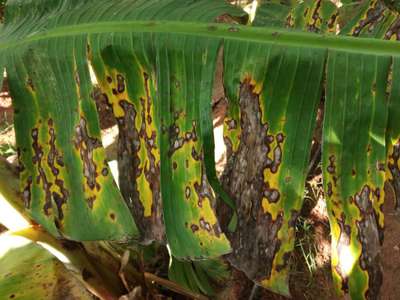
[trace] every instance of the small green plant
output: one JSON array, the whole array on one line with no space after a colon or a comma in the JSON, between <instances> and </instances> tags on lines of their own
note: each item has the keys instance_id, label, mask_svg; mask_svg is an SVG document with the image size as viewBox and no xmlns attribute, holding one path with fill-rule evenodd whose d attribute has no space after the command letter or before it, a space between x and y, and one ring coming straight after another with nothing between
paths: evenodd
<instances>
[{"instance_id":1,"label":"small green plant","mask_svg":"<svg viewBox=\"0 0 400 300\"><path fill-rule=\"evenodd\" d=\"M308 269L310 277L312 276L314 272L317 268L317 264L316 263L315 258L317 251L315 244L314 238L313 237L314 233L313 229L313 225L310 220L302 216L300 216L297 221L296 226L296 246L300 249Z\"/></svg>"},{"instance_id":2,"label":"small green plant","mask_svg":"<svg viewBox=\"0 0 400 300\"><path fill-rule=\"evenodd\" d=\"M0 147L0 156L8 158L6 157L8 157L16 154L16 150L15 148L12 144L6 143L8 144L1 144Z\"/></svg>"}]
</instances>

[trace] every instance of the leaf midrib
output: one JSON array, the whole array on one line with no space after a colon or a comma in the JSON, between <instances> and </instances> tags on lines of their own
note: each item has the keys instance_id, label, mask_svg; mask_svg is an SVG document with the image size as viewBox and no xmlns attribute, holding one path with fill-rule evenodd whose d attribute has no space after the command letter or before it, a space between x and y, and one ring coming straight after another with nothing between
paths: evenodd
<instances>
[{"instance_id":1,"label":"leaf midrib","mask_svg":"<svg viewBox=\"0 0 400 300\"><path fill-rule=\"evenodd\" d=\"M4 41L0 41L0 51L16 48L37 41L55 38L107 33L127 33L132 32L155 33L165 33L189 35L210 38L216 38L258 43L272 43L283 46L302 47L307 48L333 50L363 54L368 54L388 56L400 56L400 43L395 41L391 41L368 38L359 38L285 30L276 28L266 27L255 27L215 23L202 23L175 21L150 21L113 21L90 23L83 23L75 25L68 25L29 34L23 39L16 40L8 38Z\"/></svg>"}]
</instances>

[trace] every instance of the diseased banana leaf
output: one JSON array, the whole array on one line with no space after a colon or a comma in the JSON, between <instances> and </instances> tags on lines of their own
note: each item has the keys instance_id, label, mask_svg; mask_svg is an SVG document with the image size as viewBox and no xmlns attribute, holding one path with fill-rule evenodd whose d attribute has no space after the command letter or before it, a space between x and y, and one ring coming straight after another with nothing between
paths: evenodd
<instances>
[{"instance_id":1,"label":"diseased banana leaf","mask_svg":"<svg viewBox=\"0 0 400 300\"><path fill-rule=\"evenodd\" d=\"M345 215L343 226L351 223L351 249L357 252L354 259L361 264L347 272L350 292L353 297L366 298L377 293L374 284L370 284L376 277L362 253L374 258L376 239L365 243L360 240L371 233L360 226L377 215L376 225L383 226L381 211L383 172L374 164L384 162L387 109L386 83L391 60L399 58L400 44L394 42L312 34L278 29L213 23L228 13L235 14L237 10L219 1L116 1L41 0L30 3L10 0L5 26L0 33L0 56L8 71L11 91L16 103L16 132L22 165L21 182L25 203L34 218L53 234L80 240L108 239L121 240L138 238L145 243L167 240L172 255L180 260L216 257L232 251L229 260L257 283L288 296L288 258L293 247L293 226L300 209L317 103L320 97L322 77L326 72L329 107L349 101L349 110L359 113L360 99L376 109L354 117L361 125L354 134L354 122L343 111L329 117L324 135L346 127L346 139L357 138L350 143L361 157L356 166L359 176L354 183L347 171L347 160L335 161L347 185L336 187L338 210ZM225 121L225 135L231 159L221 182L232 199L226 198L218 204L223 232L214 212L216 192L220 193L221 187L215 177L211 107L211 95L217 52L224 46L224 80L229 102L229 112ZM119 124L120 134L119 148L121 196L111 177L100 140L98 121L91 95L92 90L88 64L89 60ZM329 151L338 156L353 155L350 145L334 144L325 136L324 169L329 161ZM355 71L358 81L341 78L345 69ZM366 199L363 194L370 196L358 209L349 197ZM238 259L246 248L255 252L247 261ZM236 231L230 232L228 224L237 213ZM373 152L368 155L362 146L369 143ZM347 64L339 63L342 54L349 59ZM330 26L319 22L321 32ZM361 194L366 183L370 193ZM390 101L395 104L399 99L395 94ZM328 18L332 11L328 9L323 12ZM252 233L244 235L246 226ZM381 194L373 196L378 187ZM137 231L132 215L138 225Z\"/></svg>"},{"instance_id":2,"label":"diseased banana leaf","mask_svg":"<svg viewBox=\"0 0 400 300\"><path fill-rule=\"evenodd\" d=\"M166 232L171 250L174 255L181 258L218 256L229 251L229 244L220 229L213 212L214 201L215 196L207 180L202 145L205 139L210 140L210 104L212 81L218 45L218 40L211 40L202 47L195 47L199 40L191 37L157 36L149 36L138 34L115 34L112 39L113 47L107 47L110 41L108 37L94 37L90 56L97 76L107 96L119 126L119 171L121 190L142 232L142 242L148 243L154 240L161 241L165 240L163 220L166 224ZM214 10L199 19L215 20L223 12L218 5L213 4ZM182 14L178 5L174 12L178 17ZM146 14L140 14L142 18L146 18Z\"/></svg>"},{"instance_id":3,"label":"diseased banana leaf","mask_svg":"<svg viewBox=\"0 0 400 300\"><path fill-rule=\"evenodd\" d=\"M20 177L22 194L26 209L30 210L34 218L55 236L61 234L71 239L80 240L112 239L121 240L132 238L137 234L136 226L120 195L107 164L104 150L101 143L95 104L90 97L92 87L86 60L86 45L83 38L69 39L48 45L47 41L36 43L36 48L22 52L17 51L8 57L11 64L8 68L10 90L14 99L15 115L15 128L21 168ZM68 54L61 54L61 49Z\"/></svg>"},{"instance_id":4,"label":"diseased banana leaf","mask_svg":"<svg viewBox=\"0 0 400 300\"><path fill-rule=\"evenodd\" d=\"M238 225L236 231L229 236L234 251L229 257L230 262L238 268L244 270L248 277L277 292L289 295L288 284L289 258L294 246L295 223L302 205L305 178L306 178L312 135L315 124L316 112L321 94L321 83L324 67L326 51L322 49L304 51L304 49L293 47L288 48L272 45L260 45L253 43L239 43L235 41L229 41L224 44L225 66L225 85L229 101L228 113L225 119L224 125L228 156L228 163L221 180L224 187L237 204Z\"/></svg>"},{"instance_id":5,"label":"diseased banana leaf","mask_svg":"<svg viewBox=\"0 0 400 300\"><path fill-rule=\"evenodd\" d=\"M323 152L324 183L332 233L332 268L336 286L340 293L350 292L353 298L369 297L373 299L377 297L382 280L379 245L383 240L383 213L381 209L384 197L383 190L386 145L384 141L386 128L389 132L389 161L390 179L398 196L400 189L397 182L400 178L397 163L397 135L392 131L397 129L396 110L398 95L398 82L391 80L392 74L396 77L398 72L396 64L390 65L391 60L372 56L362 56L338 52L335 54L329 53L327 73ZM336 8L333 15L335 19L335 28L336 34L399 40L399 13L384 5L383 1L343 1L343 5ZM299 12L294 22L279 25L311 31L316 31L307 24L308 9L303 7L310 2L278 4L267 1L260 8L257 24L261 25L267 8L274 5L291 11L287 20L293 20L293 11ZM386 126L389 99L386 93L390 90L393 81L393 91L391 99L391 122ZM322 14L316 11L312 18L329 22ZM323 1L314 1L318 7L327 3ZM365 126L364 130L359 129L361 124Z\"/></svg>"},{"instance_id":6,"label":"diseased banana leaf","mask_svg":"<svg viewBox=\"0 0 400 300\"><path fill-rule=\"evenodd\" d=\"M339 20L340 34L356 36L371 37L398 40L400 35L400 17L399 13L391 9L381 0L366 0L362 1L346 1L343 6L339 8Z\"/></svg>"},{"instance_id":7,"label":"diseased banana leaf","mask_svg":"<svg viewBox=\"0 0 400 300\"><path fill-rule=\"evenodd\" d=\"M388 146L387 153L387 162L388 167L386 175L395 193L395 209L400 210L400 164L399 160L400 156L400 129L397 124L400 116L400 104L399 100L400 94L400 84L397 83L400 81L400 62L399 58L395 58L393 62L393 69L389 84L392 84L392 89L390 99L389 110L387 139L386 140Z\"/></svg>"},{"instance_id":8,"label":"diseased banana leaf","mask_svg":"<svg viewBox=\"0 0 400 300\"><path fill-rule=\"evenodd\" d=\"M400 12L400 3L398 1L394 0L383 0L383 1L387 6L393 10L394 10L398 12Z\"/></svg>"},{"instance_id":9,"label":"diseased banana leaf","mask_svg":"<svg viewBox=\"0 0 400 300\"><path fill-rule=\"evenodd\" d=\"M255 18L252 24L255 26L270 26L284 28L293 28L300 29L312 32L336 32L336 27L338 16L337 8L333 2L329 0L325 0L285 1L267 0L261 2L256 12Z\"/></svg>"},{"instance_id":10,"label":"diseased banana leaf","mask_svg":"<svg viewBox=\"0 0 400 300\"><path fill-rule=\"evenodd\" d=\"M383 215L382 208L384 196L384 188L386 151L385 134L388 115L388 103L387 84L391 63L390 57L332 52L328 55L326 97L323 142L323 164L324 183L332 235L332 270L339 292L349 292L353 299L376 299L382 282L382 274L380 262L380 244L383 240Z\"/></svg>"},{"instance_id":11,"label":"diseased banana leaf","mask_svg":"<svg viewBox=\"0 0 400 300\"><path fill-rule=\"evenodd\" d=\"M347 1L315 0L297 1L283 1L267 0L261 2L256 12L255 18L252 24L255 26L270 26L284 28L291 28L320 33L328 33L344 35L370 37L398 40L400 39L400 15L393 5L389 5L386 1L379 0Z\"/></svg>"},{"instance_id":12,"label":"diseased banana leaf","mask_svg":"<svg viewBox=\"0 0 400 300\"><path fill-rule=\"evenodd\" d=\"M128 32L117 35L97 34L85 36L73 36L35 42L35 47L21 48L21 53L10 53L10 89L16 100L16 130L22 165L21 181L26 207L32 211L35 219L55 235L59 234L75 240L118 239L136 238L137 232L128 209L140 224L142 242L164 241L163 217L166 223L166 232L172 253L179 258L199 258L217 256L230 252L229 243L220 229L213 211L215 195L207 180L202 146L204 139L212 140L210 102L214 69L219 40L211 39L205 43L197 37L142 34ZM206 7L210 9L197 17L199 22L212 21L224 13L238 10L225 4L208 1L193 1L184 6L175 1L166 1L161 5L156 1L126 2L113 5L112 14L106 1L100 20L118 20L152 19L155 11L161 12L157 19L191 19ZM119 153L121 186L128 208L122 201L119 193L111 178L99 137L98 121L91 98L91 86L87 64L88 59L92 61L101 85L107 95L120 126ZM37 16L32 11L42 12L47 2L51 2L47 8L61 6L46 14L46 28L85 22L91 19L91 13L95 8L94 1L83 4L72 1L39 1L32 7L10 4L7 19L32 25L31 32L39 30L43 23L34 21ZM123 11L129 13L116 19L114 12ZM80 11L81 17L77 20L71 10ZM182 41L186 46L178 51ZM60 59L59 55L64 55L66 59ZM29 34L22 29L21 34Z\"/></svg>"},{"instance_id":13,"label":"diseased banana leaf","mask_svg":"<svg viewBox=\"0 0 400 300\"><path fill-rule=\"evenodd\" d=\"M93 299L93 296L89 293L81 282L76 278L64 267L63 263L59 261L51 254L41 247L29 241L19 237L3 234L0 238L0 297L3 299L18 299L22 300L41 299L45 300L72 299Z\"/></svg>"}]
</instances>

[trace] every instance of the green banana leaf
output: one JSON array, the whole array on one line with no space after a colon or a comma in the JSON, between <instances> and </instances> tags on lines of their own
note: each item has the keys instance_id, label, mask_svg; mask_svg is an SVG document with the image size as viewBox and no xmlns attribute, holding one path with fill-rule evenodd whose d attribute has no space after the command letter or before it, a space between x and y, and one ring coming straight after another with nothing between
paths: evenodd
<instances>
[{"instance_id":1,"label":"green banana leaf","mask_svg":"<svg viewBox=\"0 0 400 300\"><path fill-rule=\"evenodd\" d=\"M340 241L342 231L353 257L352 267L337 270L340 283L348 282L348 290L354 298L366 298L377 294L375 259L377 255L375 236L361 228L367 220L383 227L381 211L383 175L380 167L385 161L385 136L388 114L386 83L393 58L398 60L400 44L394 42L289 31L270 27L260 28L215 23L227 14L241 14L222 1L93 1L59 0L19 1L9 1L5 24L0 33L0 66L6 66L16 109L15 125L21 164L21 189L26 206L35 220L55 235L77 240L113 239L123 241L137 237L144 243L167 240L172 255L179 259L213 258L231 252L228 259L257 283L276 292L288 295L288 259L294 244L293 227L300 209L317 103L321 94L321 84L326 73L327 107L342 107L342 111L329 110L324 126L324 170L331 154L336 156L335 166L346 184L335 187L335 200L342 215L331 215L343 228L332 229ZM120 170L121 195L111 177L100 140L98 121L91 95L92 88L88 64L89 60L119 124L120 134L119 150ZM229 105L224 124L229 159L221 187L215 175L211 110L211 96L217 53L224 47L224 79ZM351 151L358 153L355 171L361 175L354 182L348 172ZM235 214L237 218L236 231L230 232L227 225ZM217 201L215 193L224 190L229 196ZM239 259L246 249L251 249L255 255ZM329 17L333 7L327 3L323 14ZM361 99L373 110L360 109ZM354 203L357 196L365 201L357 207ZM364 186L370 186L368 197L362 194ZM336 139L328 138L332 132L342 134ZM371 155L362 146L371 143ZM343 134L352 142L348 145L341 139ZM355 113L355 122L344 110ZM217 205L221 225L214 214ZM398 95L392 95L392 103L399 101ZM321 32L330 25L322 22ZM400 83L392 81L392 90ZM230 211L224 215L225 204Z\"/></svg>"}]
</instances>

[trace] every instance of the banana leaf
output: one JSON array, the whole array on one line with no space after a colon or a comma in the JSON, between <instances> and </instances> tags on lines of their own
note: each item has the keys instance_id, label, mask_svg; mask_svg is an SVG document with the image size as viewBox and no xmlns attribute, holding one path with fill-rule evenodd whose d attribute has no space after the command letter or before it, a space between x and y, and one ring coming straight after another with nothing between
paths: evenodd
<instances>
[{"instance_id":1,"label":"banana leaf","mask_svg":"<svg viewBox=\"0 0 400 300\"><path fill-rule=\"evenodd\" d=\"M373 56L360 57L349 53L336 52L328 54L326 92L323 144L323 156L324 184L332 235L332 270L335 283L340 295L349 291L353 299L368 297L373 299L377 297L382 280L382 273L380 261L380 245L383 241L383 185L385 178L385 151L389 153L388 176L396 195L400 194L398 181L399 177L397 162L398 141L396 111L398 94L398 84L392 79L392 75L397 78L398 66L390 60ZM322 13L323 7L330 1L305 1L301 3L277 3L268 0L262 4L256 16L254 25L265 25L265 20L272 20L266 13L272 14L273 7L286 8L287 23L278 25L312 31L317 31L310 27L309 7L312 3L320 11L314 10L312 20L320 20L319 25L332 24L324 29L321 25L318 31L346 35L397 40L400 16L391 6L386 6L384 1L344 1L331 12L332 20ZM394 81L391 97L387 96ZM385 125L389 115L390 123ZM362 123L365 129L359 129ZM385 135L386 128L390 134Z\"/></svg>"},{"instance_id":2,"label":"banana leaf","mask_svg":"<svg viewBox=\"0 0 400 300\"><path fill-rule=\"evenodd\" d=\"M390 87L386 84L392 60L398 60L400 45L395 42L291 31L268 27L247 27L234 24L218 24L225 14L240 15L238 11L222 1L104 1L51 0L25 1L9 1L4 28L0 32L0 65L6 66L16 110L15 125L21 165L21 190L25 205L35 220L55 235L77 240L120 240L138 239L144 243L167 240L172 256L178 259L200 259L217 257L231 252L228 259L257 283L278 293L288 295L289 256L294 244L293 227L300 209L317 103L321 94L323 77L326 73L327 105L330 109L324 124L324 169L328 172L329 157L335 154L335 170L343 177L334 191L340 215L330 216L339 224L334 231L340 241L342 231L352 258L352 266L337 270L338 283L355 298L366 298L376 295L378 286L376 234L365 230L365 223L384 226L381 212L383 175L381 164L385 162L388 109L388 92L400 83L393 81ZM120 135L119 149L121 194L114 183L107 166L94 104L91 98L92 87L89 72L89 61L119 123ZM224 79L229 105L224 124L230 158L222 180L222 188L215 175L211 105L211 96L217 53L224 47ZM361 155L355 157L357 180L352 180L348 172L350 157L353 152ZM241 260L240 254L251 248L255 255ZM237 228L227 226L235 214L237 218ZM393 95L390 103L398 103L398 95ZM361 108L361 100L373 110ZM371 144L370 153L364 146Z\"/></svg>"},{"instance_id":3,"label":"banana leaf","mask_svg":"<svg viewBox=\"0 0 400 300\"><path fill-rule=\"evenodd\" d=\"M41 247L24 238L5 234L0 235L0 294L3 299L41 299L45 300L58 299L80 299L85 300L94 298L86 289L84 285L65 268L62 262L58 261L54 256Z\"/></svg>"},{"instance_id":4,"label":"banana leaf","mask_svg":"<svg viewBox=\"0 0 400 300\"><path fill-rule=\"evenodd\" d=\"M261 2L257 9L255 18L252 24L255 26L268 26L284 28L290 28L319 33L328 33L344 35L381 38L395 40L400 40L400 17L398 9L390 1L372 0L355 1L351 0L334 2L329 0L284 1L266 0Z\"/></svg>"}]
</instances>

